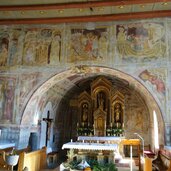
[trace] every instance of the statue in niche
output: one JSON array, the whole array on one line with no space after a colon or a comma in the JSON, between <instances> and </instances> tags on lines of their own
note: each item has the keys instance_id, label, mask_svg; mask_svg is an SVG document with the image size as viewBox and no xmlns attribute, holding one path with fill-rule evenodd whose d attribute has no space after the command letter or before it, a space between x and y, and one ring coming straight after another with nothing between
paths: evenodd
<instances>
[{"instance_id":1,"label":"statue in niche","mask_svg":"<svg viewBox=\"0 0 171 171\"><path fill-rule=\"evenodd\" d=\"M103 121L104 122L102 117L99 117L97 121L97 128L99 129L103 129L104 127Z\"/></svg>"},{"instance_id":2,"label":"statue in niche","mask_svg":"<svg viewBox=\"0 0 171 171\"><path fill-rule=\"evenodd\" d=\"M114 107L114 117L115 123L117 124L117 128L119 125L119 128L122 124L122 107L120 103L116 103Z\"/></svg>"},{"instance_id":3,"label":"statue in niche","mask_svg":"<svg viewBox=\"0 0 171 171\"><path fill-rule=\"evenodd\" d=\"M85 102L82 106L82 120L83 122L87 122L88 120L88 104L86 103Z\"/></svg>"},{"instance_id":4,"label":"statue in niche","mask_svg":"<svg viewBox=\"0 0 171 171\"><path fill-rule=\"evenodd\" d=\"M102 109L103 110L104 110L105 104L105 102L104 95L101 91L97 96L98 107Z\"/></svg>"}]
</instances>

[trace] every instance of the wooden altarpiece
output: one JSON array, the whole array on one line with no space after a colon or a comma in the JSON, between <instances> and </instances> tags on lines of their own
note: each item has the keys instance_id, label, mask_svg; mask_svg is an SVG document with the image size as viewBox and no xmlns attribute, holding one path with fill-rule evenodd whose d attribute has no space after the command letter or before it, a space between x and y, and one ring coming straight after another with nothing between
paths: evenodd
<instances>
[{"instance_id":1,"label":"wooden altarpiece","mask_svg":"<svg viewBox=\"0 0 171 171\"><path fill-rule=\"evenodd\" d=\"M123 128L124 116L124 95L117 90L114 91L113 88L112 82L105 78L101 76L94 80L91 84L89 93L85 91L81 93L78 97L78 114L79 112L78 119L78 124L82 131L84 129L83 134L87 135L90 134L85 131L87 130L90 132L95 136L106 136L106 130L108 127L113 128L111 127ZM94 129L93 130L93 134L90 130Z\"/></svg>"}]
</instances>

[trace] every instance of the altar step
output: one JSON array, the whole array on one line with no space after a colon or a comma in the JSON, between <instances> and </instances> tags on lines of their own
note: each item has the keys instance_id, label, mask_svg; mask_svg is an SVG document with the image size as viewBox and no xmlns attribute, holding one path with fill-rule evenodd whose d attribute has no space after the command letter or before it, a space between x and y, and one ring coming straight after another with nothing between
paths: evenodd
<instances>
[{"instance_id":1,"label":"altar step","mask_svg":"<svg viewBox=\"0 0 171 171\"><path fill-rule=\"evenodd\" d=\"M118 169L118 171L125 171L129 170L130 171L131 162L130 158L123 158L121 159L116 159L115 162L116 166ZM139 169L138 164L138 160L137 159L133 159L132 161L132 165L133 171L138 171Z\"/></svg>"}]
</instances>

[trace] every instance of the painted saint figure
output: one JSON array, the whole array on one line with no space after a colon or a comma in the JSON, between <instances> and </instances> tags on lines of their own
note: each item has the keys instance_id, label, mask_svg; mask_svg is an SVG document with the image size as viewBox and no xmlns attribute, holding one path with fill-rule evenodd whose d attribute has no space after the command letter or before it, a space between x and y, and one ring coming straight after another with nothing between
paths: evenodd
<instances>
[{"instance_id":1,"label":"painted saint figure","mask_svg":"<svg viewBox=\"0 0 171 171\"><path fill-rule=\"evenodd\" d=\"M6 44L2 44L2 48L0 54L0 66L5 66L7 62L8 52L7 45Z\"/></svg>"}]
</instances>

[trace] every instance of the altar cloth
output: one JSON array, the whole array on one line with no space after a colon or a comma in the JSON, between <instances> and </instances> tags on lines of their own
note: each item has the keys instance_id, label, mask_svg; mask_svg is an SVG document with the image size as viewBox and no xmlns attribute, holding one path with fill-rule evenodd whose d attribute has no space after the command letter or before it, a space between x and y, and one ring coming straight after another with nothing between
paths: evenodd
<instances>
[{"instance_id":1,"label":"altar cloth","mask_svg":"<svg viewBox=\"0 0 171 171\"><path fill-rule=\"evenodd\" d=\"M3 149L11 147L15 147L15 143L14 143L3 141L4 142L0 142L0 149Z\"/></svg>"},{"instance_id":2,"label":"altar cloth","mask_svg":"<svg viewBox=\"0 0 171 171\"><path fill-rule=\"evenodd\" d=\"M93 143L89 143L73 142L69 142L65 144L63 144L62 149L78 149L82 150L80 149L85 150L109 150L114 151L118 149L118 145L116 144L109 144Z\"/></svg>"}]
</instances>

